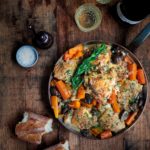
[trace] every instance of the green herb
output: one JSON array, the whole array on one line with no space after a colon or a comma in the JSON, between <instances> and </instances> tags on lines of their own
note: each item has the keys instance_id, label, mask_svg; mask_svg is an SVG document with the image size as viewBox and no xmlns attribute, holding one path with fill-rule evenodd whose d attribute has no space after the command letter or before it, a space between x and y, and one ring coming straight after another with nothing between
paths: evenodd
<instances>
[{"instance_id":1,"label":"green herb","mask_svg":"<svg viewBox=\"0 0 150 150\"><path fill-rule=\"evenodd\" d=\"M98 56L99 54L103 52L106 48L106 46L103 42L100 47L94 50L90 57L87 58L83 60L84 61L80 64L71 80L73 89L77 90L79 86L83 83L83 80L81 75L83 75L83 74L88 72L91 68L92 66L91 62L95 60Z\"/></svg>"}]
</instances>

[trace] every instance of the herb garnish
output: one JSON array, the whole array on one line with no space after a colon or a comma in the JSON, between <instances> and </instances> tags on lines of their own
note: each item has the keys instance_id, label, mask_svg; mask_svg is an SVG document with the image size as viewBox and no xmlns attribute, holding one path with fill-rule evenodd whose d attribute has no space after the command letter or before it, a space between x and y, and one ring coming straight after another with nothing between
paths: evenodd
<instances>
[{"instance_id":1,"label":"herb garnish","mask_svg":"<svg viewBox=\"0 0 150 150\"><path fill-rule=\"evenodd\" d=\"M77 90L79 86L83 83L82 75L85 73L86 73L90 70L92 66L91 62L95 60L98 56L99 54L103 52L106 48L106 46L103 42L100 47L94 50L90 57L87 58L83 60L84 61L80 64L71 80L72 85L73 89Z\"/></svg>"}]
</instances>

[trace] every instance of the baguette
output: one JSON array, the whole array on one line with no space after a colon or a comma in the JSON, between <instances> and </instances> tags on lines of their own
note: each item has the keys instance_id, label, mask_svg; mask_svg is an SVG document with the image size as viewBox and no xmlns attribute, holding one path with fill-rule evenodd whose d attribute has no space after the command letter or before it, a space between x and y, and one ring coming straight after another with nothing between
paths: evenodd
<instances>
[{"instance_id":1,"label":"baguette","mask_svg":"<svg viewBox=\"0 0 150 150\"><path fill-rule=\"evenodd\" d=\"M40 115L36 114L32 112L26 112L25 111L24 116L21 122L20 122L16 125L15 132L18 138L24 141L26 141L30 143L41 144L42 138L43 135L52 131L53 130L52 128L52 124L53 120L50 118Z\"/></svg>"}]
</instances>

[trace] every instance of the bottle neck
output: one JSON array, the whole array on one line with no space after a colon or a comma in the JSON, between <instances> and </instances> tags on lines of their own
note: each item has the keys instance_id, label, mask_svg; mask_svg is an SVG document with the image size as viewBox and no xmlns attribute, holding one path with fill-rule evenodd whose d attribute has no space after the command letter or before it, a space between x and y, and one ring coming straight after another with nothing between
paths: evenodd
<instances>
[{"instance_id":1,"label":"bottle neck","mask_svg":"<svg viewBox=\"0 0 150 150\"><path fill-rule=\"evenodd\" d=\"M120 1L117 5L117 14L118 16L121 20L122 21L127 23L131 25L133 25L141 22L143 20L134 21L129 19L125 16L121 10L121 6L120 8L121 4Z\"/></svg>"}]
</instances>

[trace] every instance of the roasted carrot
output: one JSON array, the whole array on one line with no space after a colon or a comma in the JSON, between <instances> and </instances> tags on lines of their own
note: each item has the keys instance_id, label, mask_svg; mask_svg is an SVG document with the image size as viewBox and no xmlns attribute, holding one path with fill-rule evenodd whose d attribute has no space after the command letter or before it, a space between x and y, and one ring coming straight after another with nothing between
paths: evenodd
<instances>
[{"instance_id":1,"label":"roasted carrot","mask_svg":"<svg viewBox=\"0 0 150 150\"><path fill-rule=\"evenodd\" d=\"M71 57L68 52L68 50L64 55L64 57L63 57L65 61L70 59Z\"/></svg>"},{"instance_id":2,"label":"roasted carrot","mask_svg":"<svg viewBox=\"0 0 150 150\"><path fill-rule=\"evenodd\" d=\"M71 49L72 49L79 52L83 51L84 47L83 48L83 44L79 44L74 47L68 50L71 51Z\"/></svg>"},{"instance_id":3,"label":"roasted carrot","mask_svg":"<svg viewBox=\"0 0 150 150\"><path fill-rule=\"evenodd\" d=\"M102 129L98 127L94 127L90 130L92 134L92 135L97 136L102 132Z\"/></svg>"},{"instance_id":4,"label":"roasted carrot","mask_svg":"<svg viewBox=\"0 0 150 150\"><path fill-rule=\"evenodd\" d=\"M77 93L77 98L80 99L84 99L85 97L85 90L83 85L81 85L78 90Z\"/></svg>"},{"instance_id":5,"label":"roasted carrot","mask_svg":"<svg viewBox=\"0 0 150 150\"><path fill-rule=\"evenodd\" d=\"M125 121L125 122L128 126L132 124L133 120L134 121L137 114L137 112L133 112L133 113L129 115L129 116Z\"/></svg>"},{"instance_id":6,"label":"roasted carrot","mask_svg":"<svg viewBox=\"0 0 150 150\"><path fill-rule=\"evenodd\" d=\"M76 47L71 48L68 50L69 54L73 56L75 54L78 52L84 51L83 50L83 44L79 44L75 46Z\"/></svg>"},{"instance_id":7,"label":"roasted carrot","mask_svg":"<svg viewBox=\"0 0 150 150\"><path fill-rule=\"evenodd\" d=\"M118 100L115 100L112 105L114 112L119 113L120 113L121 109L120 111L120 107L117 101Z\"/></svg>"},{"instance_id":8,"label":"roasted carrot","mask_svg":"<svg viewBox=\"0 0 150 150\"><path fill-rule=\"evenodd\" d=\"M69 49L64 55L64 59L65 61L73 58L79 58L83 56L83 51L82 53L84 46L83 48L83 44L78 44L80 45L76 45L75 47Z\"/></svg>"},{"instance_id":9,"label":"roasted carrot","mask_svg":"<svg viewBox=\"0 0 150 150\"><path fill-rule=\"evenodd\" d=\"M144 73L143 69L138 69L137 72L137 79L140 84L145 84L146 82Z\"/></svg>"},{"instance_id":10,"label":"roasted carrot","mask_svg":"<svg viewBox=\"0 0 150 150\"><path fill-rule=\"evenodd\" d=\"M124 61L128 63L128 64L132 64L133 62L134 61L130 58L131 57L127 55L124 57Z\"/></svg>"},{"instance_id":11,"label":"roasted carrot","mask_svg":"<svg viewBox=\"0 0 150 150\"><path fill-rule=\"evenodd\" d=\"M108 101L112 106L114 111L114 112L119 113L120 113L120 107L117 101L116 94L114 90L113 90L111 95Z\"/></svg>"},{"instance_id":12,"label":"roasted carrot","mask_svg":"<svg viewBox=\"0 0 150 150\"><path fill-rule=\"evenodd\" d=\"M129 75L129 79L132 80L136 80L137 70L137 66L134 62L133 64L128 64Z\"/></svg>"},{"instance_id":13,"label":"roasted carrot","mask_svg":"<svg viewBox=\"0 0 150 150\"><path fill-rule=\"evenodd\" d=\"M112 132L109 130L105 130L107 131L103 131L100 135L101 139L104 139L112 137Z\"/></svg>"},{"instance_id":14,"label":"roasted carrot","mask_svg":"<svg viewBox=\"0 0 150 150\"><path fill-rule=\"evenodd\" d=\"M76 100L77 101L72 101L69 105L69 107L77 109L81 108L80 107L80 101Z\"/></svg>"},{"instance_id":15,"label":"roasted carrot","mask_svg":"<svg viewBox=\"0 0 150 150\"><path fill-rule=\"evenodd\" d=\"M51 105L54 112L55 117L58 118L59 111L58 104L58 100L57 96L51 96Z\"/></svg>"},{"instance_id":16,"label":"roasted carrot","mask_svg":"<svg viewBox=\"0 0 150 150\"><path fill-rule=\"evenodd\" d=\"M72 57L75 58L79 58L83 56L83 52L78 52Z\"/></svg>"},{"instance_id":17,"label":"roasted carrot","mask_svg":"<svg viewBox=\"0 0 150 150\"><path fill-rule=\"evenodd\" d=\"M60 80L55 83L55 84L63 99L66 100L69 98L70 98L71 94L71 93L64 82Z\"/></svg>"},{"instance_id":18,"label":"roasted carrot","mask_svg":"<svg viewBox=\"0 0 150 150\"><path fill-rule=\"evenodd\" d=\"M115 100L116 102L116 94L114 90L113 90L111 95L108 101L109 103L113 104L114 102Z\"/></svg>"}]
</instances>

